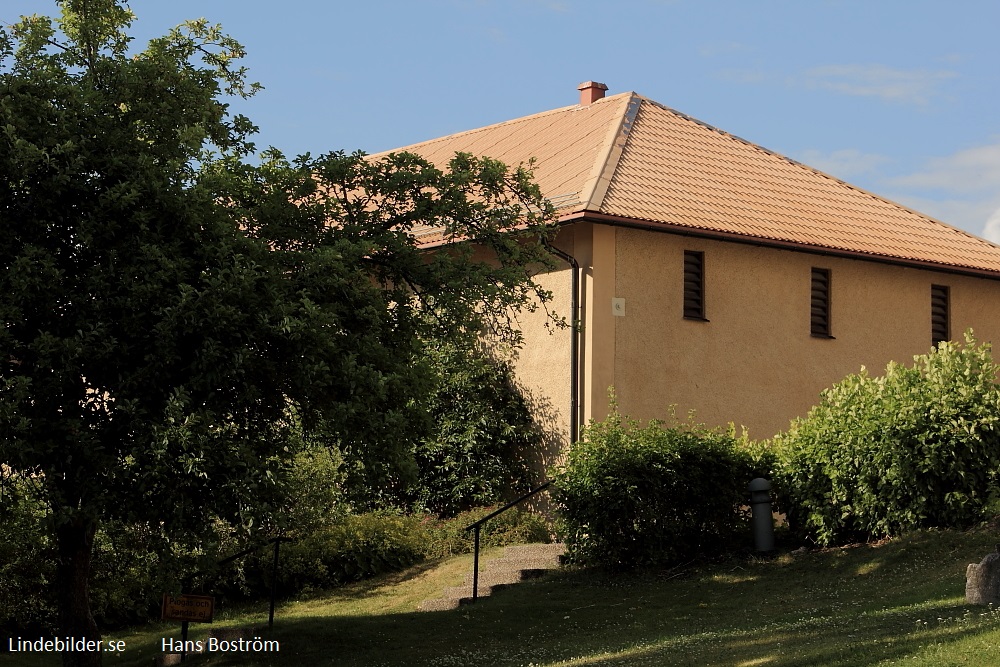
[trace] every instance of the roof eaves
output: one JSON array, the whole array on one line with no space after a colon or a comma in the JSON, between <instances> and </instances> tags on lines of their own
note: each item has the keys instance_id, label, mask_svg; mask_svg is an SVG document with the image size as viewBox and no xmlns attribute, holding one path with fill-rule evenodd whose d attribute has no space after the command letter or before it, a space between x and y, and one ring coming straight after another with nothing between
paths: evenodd
<instances>
[{"instance_id":1,"label":"roof eaves","mask_svg":"<svg viewBox=\"0 0 1000 667\"><path fill-rule=\"evenodd\" d=\"M581 194L582 210L599 211L631 132L643 98L632 91L623 107L623 112L617 124L612 123L596 160L592 171L584 185Z\"/></svg>"},{"instance_id":2,"label":"roof eaves","mask_svg":"<svg viewBox=\"0 0 1000 667\"><path fill-rule=\"evenodd\" d=\"M740 243L815 254L864 260L941 272L1000 280L1000 271L981 267L917 259L893 255L855 250L746 234L665 222L630 218L597 212L582 211L560 216L559 225L587 222L635 228L702 238Z\"/></svg>"},{"instance_id":3,"label":"roof eaves","mask_svg":"<svg viewBox=\"0 0 1000 667\"><path fill-rule=\"evenodd\" d=\"M888 204L896 208L923 219L933 224L965 237L979 244L996 250L999 246L992 242L953 225L911 208L896 201L874 193L861 187L847 182L811 166L773 152L765 148L759 147L764 151L777 155L792 163L872 198Z\"/></svg>"}]
</instances>

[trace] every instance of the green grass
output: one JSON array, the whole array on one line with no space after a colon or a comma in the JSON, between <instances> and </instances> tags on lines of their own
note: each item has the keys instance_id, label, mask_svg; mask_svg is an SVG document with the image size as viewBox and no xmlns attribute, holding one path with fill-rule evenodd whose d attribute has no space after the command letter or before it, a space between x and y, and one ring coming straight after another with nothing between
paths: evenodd
<instances>
[{"instance_id":1,"label":"green grass","mask_svg":"<svg viewBox=\"0 0 1000 667\"><path fill-rule=\"evenodd\" d=\"M287 603L279 609L271 638L280 641L281 653L202 656L186 665L352 666L421 665L440 667L487 665L590 666L672 665L756 667L898 665L929 667L1000 665L1000 610L964 605L965 567L992 550L998 535L994 528L967 532L926 531L878 545L864 545L765 560L747 557L685 570L614 576L589 570L569 570L501 592L480 604L448 612L417 613L415 604L446 586L457 584L472 564L467 555L337 590L313 599ZM129 649L120 657L108 656L105 665L148 665L163 636L180 636L176 624L113 635L126 640ZM251 609L230 611L220 624L266 624L266 603ZM23 656L0 656L0 665L56 665L56 656L40 656L33 662ZM207 628L192 625L194 638L203 637Z\"/></svg>"}]
</instances>

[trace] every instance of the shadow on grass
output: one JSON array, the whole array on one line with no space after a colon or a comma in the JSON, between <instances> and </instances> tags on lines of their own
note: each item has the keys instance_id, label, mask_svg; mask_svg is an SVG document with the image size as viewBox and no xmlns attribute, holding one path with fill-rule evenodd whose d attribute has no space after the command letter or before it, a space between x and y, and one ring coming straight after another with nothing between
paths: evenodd
<instances>
[{"instance_id":1,"label":"shadow on grass","mask_svg":"<svg viewBox=\"0 0 1000 667\"><path fill-rule=\"evenodd\" d=\"M310 601L322 599L353 600L358 600L366 598L382 589L387 589L417 578L440 567L441 561L435 560L417 564L399 572L385 574L373 579L351 583L339 588L328 591L320 591L301 597L302 601ZM286 600L283 604L287 604Z\"/></svg>"},{"instance_id":2,"label":"shadow on grass","mask_svg":"<svg viewBox=\"0 0 1000 667\"><path fill-rule=\"evenodd\" d=\"M415 606L418 595L468 567L467 559L423 564L407 571L336 590L302 603L287 603L278 613L273 632L260 634L280 642L280 652L201 655L189 665L360 666L425 665L433 667L543 665L634 665L699 666L714 665L790 667L802 665L867 666L894 661L922 667L961 664L985 667L1000 664L1000 612L963 605L965 567L993 549L995 533L977 533L919 533L882 545L862 545L766 560L746 557L680 571L655 571L618 575L583 569L568 570L500 592L478 604L444 612L398 612ZM143 664L134 656L104 662L109 666ZM260 616L247 615L231 623L258 623ZM147 630L143 645L152 649L155 635Z\"/></svg>"},{"instance_id":3,"label":"shadow on grass","mask_svg":"<svg viewBox=\"0 0 1000 667\"><path fill-rule=\"evenodd\" d=\"M438 667L453 665L726 665L790 667L797 665L871 665L915 655L932 647L947 654L951 645L957 652L968 637L1000 632L997 614L963 605L953 595L954 576L943 585L945 595L912 602L908 593L885 579L865 597L855 590L848 601L835 589L824 596L812 588L812 577L780 603L770 599L793 579L798 564L751 563L708 569L680 579L648 574L616 577L590 571L570 571L542 581L523 584L476 605L445 612L291 619L276 627L273 637L281 642L281 655L214 658L207 665L430 665ZM824 554L819 563L832 584L855 583L854 569L829 562L836 554ZM864 575L861 590L873 581ZM892 572L889 565L873 571ZM995 664L989 660L967 664Z\"/></svg>"}]
</instances>

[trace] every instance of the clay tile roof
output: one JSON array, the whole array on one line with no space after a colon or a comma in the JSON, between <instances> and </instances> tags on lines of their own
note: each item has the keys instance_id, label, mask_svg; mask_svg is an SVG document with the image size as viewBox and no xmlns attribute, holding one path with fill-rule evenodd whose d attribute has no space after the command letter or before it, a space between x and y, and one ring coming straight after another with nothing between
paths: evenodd
<instances>
[{"instance_id":1,"label":"clay tile roof","mask_svg":"<svg viewBox=\"0 0 1000 667\"><path fill-rule=\"evenodd\" d=\"M535 177L542 190L566 221L594 213L606 220L632 221L650 226L771 243L1000 275L1000 247L717 129L631 92L603 98L587 106L574 105L398 149L415 152L441 165L459 151L492 157L514 165L536 158ZM433 230L422 230L420 234L433 236Z\"/></svg>"},{"instance_id":2,"label":"clay tile roof","mask_svg":"<svg viewBox=\"0 0 1000 667\"><path fill-rule=\"evenodd\" d=\"M599 150L608 137L610 128L619 121L628 102L627 96L619 95L585 107L573 106L554 110L420 143L394 150L414 152L439 165L446 164L458 151L499 159L510 165L525 163L535 157L534 177L544 194L561 212L582 210L583 187L599 157Z\"/></svg>"}]
</instances>

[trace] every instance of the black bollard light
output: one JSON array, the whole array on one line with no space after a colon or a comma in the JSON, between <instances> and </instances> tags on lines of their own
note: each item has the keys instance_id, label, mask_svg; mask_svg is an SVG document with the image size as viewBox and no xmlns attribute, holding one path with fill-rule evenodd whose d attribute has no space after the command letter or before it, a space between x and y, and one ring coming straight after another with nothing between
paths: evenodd
<instances>
[{"instance_id":1,"label":"black bollard light","mask_svg":"<svg viewBox=\"0 0 1000 667\"><path fill-rule=\"evenodd\" d=\"M772 487L770 482L763 478L756 478L750 482L748 489L751 495L752 527L756 552L768 552L774 550L774 532L771 499L769 492Z\"/></svg>"}]
</instances>

